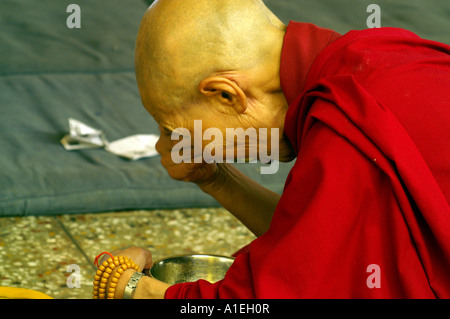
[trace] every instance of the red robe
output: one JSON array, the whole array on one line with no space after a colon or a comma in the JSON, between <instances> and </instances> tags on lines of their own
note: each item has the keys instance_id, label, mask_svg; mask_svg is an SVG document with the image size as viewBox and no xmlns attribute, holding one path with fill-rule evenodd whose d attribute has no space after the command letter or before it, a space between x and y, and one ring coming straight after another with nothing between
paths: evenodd
<instances>
[{"instance_id":1,"label":"red robe","mask_svg":"<svg viewBox=\"0 0 450 319\"><path fill-rule=\"evenodd\" d=\"M393 28L352 31L338 38L335 33L306 24L290 22L283 47L280 76L283 90L290 106L286 117L285 132L297 154L296 162L287 179L284 190L268 231L249 245L247 250L238 255L223 281L213 284L203 281L174 285L167 290L167 298L450 298L450 46L422 39L409 31Z\"/></svg>"}]
</instances>

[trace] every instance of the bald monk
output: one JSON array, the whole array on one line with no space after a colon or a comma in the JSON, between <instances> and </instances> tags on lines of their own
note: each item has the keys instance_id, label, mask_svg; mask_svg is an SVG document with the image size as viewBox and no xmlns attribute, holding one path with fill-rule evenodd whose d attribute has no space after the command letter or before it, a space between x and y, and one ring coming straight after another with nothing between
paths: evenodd
<instances>
[{"instance_id":1,"label":"bald monk","mask_svg":"<svg viewBox=\"0 0 450 319\"><path fill-rule=\"evenodd\" d=\"M149 277L139 280L134 298L450 298L450 69L449 46L421 38L406 30L392 28L352 31L344 35L309 24L292 22L286 26L258 0L159 0L149 8L142 21L136 44L136 76L143 104L160 126L161 136L157 144L162 164L173 179L197 184L201 190L212 196L249 228L258 238L240 252L223 280L213 284L203 280L170 286ZM202 120L203 128L273 128L279 129L279 160L286 161L296 160L281 196L262 187L227 163L174 163L170 152L178 141L172 139L172 132L181 127L193 131L194 120ZM151 266L151 252L134 247L118 252L136 260L142 269ZM127 270L118 283L115 298L122 298L122 292L134 270Z\"/></svg>"}]
</instances>

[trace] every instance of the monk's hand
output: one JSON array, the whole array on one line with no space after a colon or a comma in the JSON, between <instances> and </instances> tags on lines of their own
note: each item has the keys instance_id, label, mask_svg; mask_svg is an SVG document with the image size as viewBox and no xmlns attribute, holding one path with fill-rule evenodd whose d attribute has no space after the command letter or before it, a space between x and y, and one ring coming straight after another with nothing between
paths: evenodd
<instances>
[{"instance_id":1,"label":"monk's hand","mask_svg":"<svg viewBox=\"0 0 450 319\"><path fill-rule=\"evenodd\" d=\"M139 280L139 284L135 291L133 299L164 299L166 290L171 286L152 277L144 276ZM153 263L151 252L144 248L134 247L130 247L110 252L114 256L118 256L127 257L136 264L141 272L145 269L150 269ZM130 279L137 270L131 269L126 269L121 275L113 288L115 289L114 296L115 299L123 299L125 289ZM112 278L115 277L115 273L120 267L116 267L112 272L106 285L107 291L112 285ZM100 261L102 263L110 256L106 253Z\"/></svg>"},{"instance_id":2,"label":"monk's hand","mask_svg":"<svg viewBox=\"0 0 450 319\"><path fill-rule=\"evenodd\" d=\"M180 163L173 162L172 153L174 146L180 141L171 139L172 133L160 126L160 137L156 145L156 150L161 156L161 163L168 173L170 177L176 180L195 183L201 187L207 185L212 184L216 178L219 172L219 166L215 163L207 163L203 160L199 163L195 163L193 158L189 161L183 161Z\"/></svg>"},{"instance_id":3,"label":"monk's hand","mask_svg":"<svg viewBox=\"0 0 450 319\"><path fill-rule=\"evenodd\" d=\"M127 257L133 261L139 268L142 272L145 269L150 269L153 263L152 259L152 255L150 251L146 249L139 247L131 246L133 247L129 247L113 251L110 253L114 256L118 256ZM107 260L110 256L105 254L100 261L101 264L105 260Z\"/></svg>"}]
</instances>

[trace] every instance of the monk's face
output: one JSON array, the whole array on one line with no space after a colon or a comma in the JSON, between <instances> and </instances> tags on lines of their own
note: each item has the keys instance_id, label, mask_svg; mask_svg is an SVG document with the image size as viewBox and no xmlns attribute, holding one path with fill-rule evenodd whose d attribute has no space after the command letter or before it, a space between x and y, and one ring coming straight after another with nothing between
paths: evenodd
<instances>
[{"instance_id":1,"label":"monk's face","mask_svg":"<svg viewBox=\"0 0 450 319\"><path fill-rule=\"evenodd\" d=\"M181 131L201 140L203 147L211 146L211 141L217 142L217 147L221 147L224 158L230 154L229 145L233 144L235 148L234 152L257 145L258 155L261 146L267 149L266 153L277 152L276 146L288 151L280 155L280 160L291 160L293 156L291 149L283 136L284 119L287 109L287 103L280 87L279 72L279 64L285 28L281 23L267 18L270 14L263 4L252 0L238 2L201 0L187 3L183 0L161 0L154 3L146 13L141 24L136 44L136 76L142 103L165 133ZM228 134L230 130L244 132L244 146ZM271 138L277 135L277 140Z\"/></svg>"},{"instance_id":2,"label":"monk's face","mask_svg":"<svg viewBox=\"0 0 450 319\"><path fill-rule=\"evenodd\" d=\"M243 148L245 152L249 147L257 142L258 136L249 136L246 141L246 145L235 143L229 141L230 136L229 129L233 132L237 129L247 130L248 126L243 126L238 115L230 114L223 114L210 104L214 103L207 98L201 98L195 102L186 101L178 105L169 105L167 101L173 101L170 98L170 90L165 91L158 94L154 91L149 91L141 88L141 98L144 106L160 127L161 134L172 135L172 131L177 134L173 134L174 138L178 138L178 134L187 135L192 139L192 147L194 144L194 139L201 140L202 150L206 147L214 147L213 153L220 151L221 159L226 160L227 155L236 159L238 148ZM248 160L248 151L245 156Z\"/></svg>"}]
</instances>

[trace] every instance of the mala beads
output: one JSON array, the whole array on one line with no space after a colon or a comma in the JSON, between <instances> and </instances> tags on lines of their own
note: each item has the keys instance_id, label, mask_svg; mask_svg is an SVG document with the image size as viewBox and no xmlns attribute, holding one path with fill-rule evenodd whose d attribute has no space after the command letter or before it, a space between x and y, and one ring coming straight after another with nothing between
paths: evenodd
<instances>
[{"instance_id":1,"label":"mala beads","mask_svg":"<svg viewBox=\"0 0 450 319\"><path fill-rule=\"evenodd\" d=\"M133 269L139 272L139 267L130 259L127 257L117 256L113 256L107 252L103 252L95 258L94 264L99 268L96 272L93 283L93 299L114 299L117 283L125 270L129 269ZM98 260L103 254L107 254L111 257L99 265ZM109 279L110 281L108 285Z\"/></svg>"}]
</instances>

